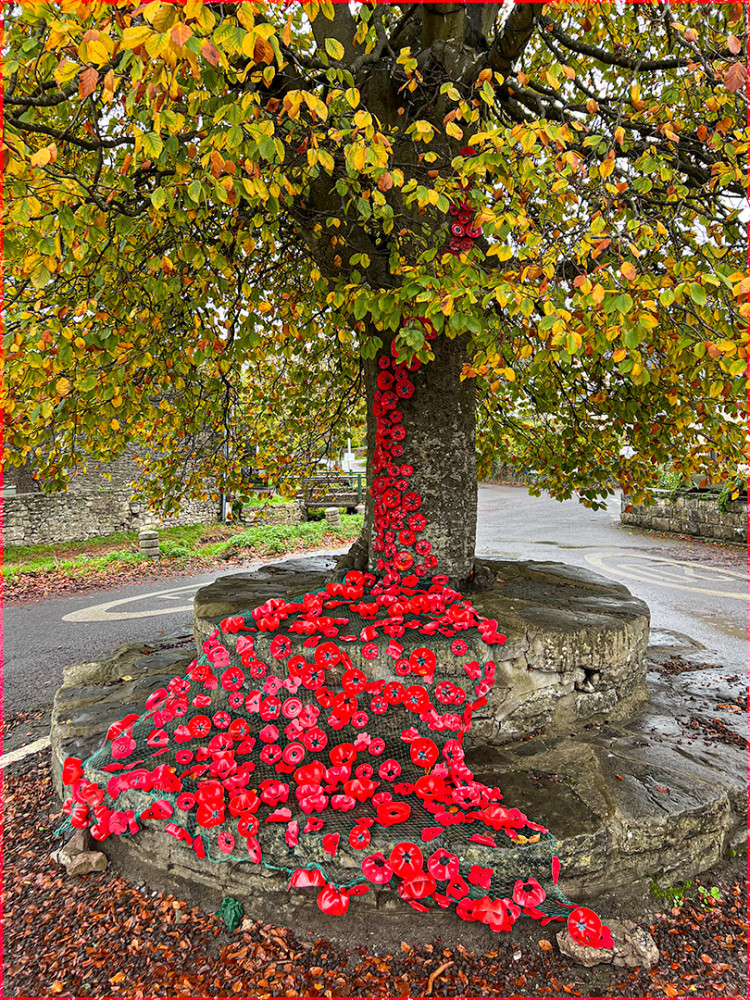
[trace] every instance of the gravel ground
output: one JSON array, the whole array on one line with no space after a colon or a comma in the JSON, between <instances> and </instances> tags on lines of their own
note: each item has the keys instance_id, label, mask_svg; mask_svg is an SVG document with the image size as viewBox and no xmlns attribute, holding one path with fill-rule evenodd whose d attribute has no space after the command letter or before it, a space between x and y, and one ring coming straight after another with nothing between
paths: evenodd
<instances>
[{"instance_id":1,"label":"gravel ground","mask_svg":"<svg viewBox=\"0 0 750 1000\"><path fill-rule=\"evenodd\" d=\"M61 808L52 791L49 750L9 766L4 775L3 800L6 844L4 852L4 997L305 996L434 996L747 997L746 862L738 857L700 879L706 887L718 886L722 901L701 905L699 901L651 900L639 905L615 898L600 902L601 913L634 920L649 928L660 950L659 964L651 969L585 968L563 957L556 948L554 924L543 930L529 920L491 942L491 950L477 953L436 940L430 945L412 947L406 941L392 954L372 955L361 947L342 948L324 940L298 941L289 929L247 920L230 935L221 919L181 900L132 886L112 871L73 879L50 858Z\"/></svg>"}]
</instances>

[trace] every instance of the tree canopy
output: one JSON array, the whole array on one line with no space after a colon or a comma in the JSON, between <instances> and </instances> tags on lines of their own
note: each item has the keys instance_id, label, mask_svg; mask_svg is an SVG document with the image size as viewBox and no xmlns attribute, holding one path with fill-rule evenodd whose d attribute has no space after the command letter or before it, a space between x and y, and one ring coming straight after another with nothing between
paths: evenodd
<instances>
[{"instance_id":1,"label":"tree canopy","mask_svg":"<svg viewBox=\"0 0 750 1000\"><path fill-rule=\"evenodd\" d=\"M188 484L198 492L208 476L229 490L240 478L250 434L261 464L275 477L309 454L334 418L348 419L362 396L362 364L394 339L401 355L429 362L433 353L420 318L428 318L440 337L465 338L469 355L462 377L476 379L482 461L508 456L539 472L554 495L596 502L613 476L638 499L664 463L717 480L735 471L742 455L747 291L742 241L746 170L744 6L740 4L391 4L150 2L61 0L5 4L6 382L6 461L32 460L47 487L59 487L81 458L107 459L134 439L153 448L151 495L177 497L184 487L184 442L204 428L221 431ZM451 246L451 227L462 204L464 238Z\"/></svg>"}]
</instances>

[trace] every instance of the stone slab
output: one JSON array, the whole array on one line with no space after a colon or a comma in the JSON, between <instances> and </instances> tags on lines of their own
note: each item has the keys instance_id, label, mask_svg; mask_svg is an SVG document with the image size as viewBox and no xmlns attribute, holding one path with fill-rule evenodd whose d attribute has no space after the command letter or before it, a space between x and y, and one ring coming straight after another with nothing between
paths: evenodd
<instances>
[{"instance_id":1,"label":"stone slab","mask_svg":"<svg viewBox=\"0 0 750 1000\"><path fill-rule=\"evenodd\" d=\"M494 590L472 595L475 607L483 615L497 620L508 641L489 650L477 639L469 639L467 659L496 660L496 680L485 707L476 713L467 744L508 740L539 730L566 732L606 717L625 717L648 697L645 682L645 652L648 642L649 608L621 585L586 569L553 562L533 561L482 561L496 579ZM321 587L331 577L335 563L330 557L306 557L266 567L259 571L222 577L197 592L194 605L194 627L197 646L231 613L248 612L273 596L297 597ZM383 652L376 660L362 661L358 644L347 649L354 663L376 677L392 678L392 662ZM262 656L269 637L258 636L255 643ZM405 648L423 641L404 637ZM229 635L224 639L230 645L237 640Z\"/></svg>"}]
</instances>

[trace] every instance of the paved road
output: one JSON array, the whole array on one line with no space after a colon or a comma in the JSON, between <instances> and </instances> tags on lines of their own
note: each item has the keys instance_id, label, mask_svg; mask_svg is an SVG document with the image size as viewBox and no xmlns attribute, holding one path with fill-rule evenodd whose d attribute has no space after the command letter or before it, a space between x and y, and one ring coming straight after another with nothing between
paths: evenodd
<instances>
[{"instance_id":1,"label":"paved road","mask_svg":"<svg viewBox=\"0 0 750 1000\"><path fill-rule=\"evenodd\" d=\"M744 671L747 661L747 562L744 548L658 535L621 526L619 495L610 499L605 510L589 511L574 500L559 502L546 496L530 497L524 488L481 485L479 491L479 513L476 551L497 558L529 558L570 563L580 565L626 585L632 593L650 605L652 629L664 628L683 633L721 655L727 665Z\"/></svg>"},{"instance_id":2,"label":"paved road","mask_svg":"<svg viewBox=\"0 0 750 1000\"><path fill-rule=\"evenodd\" d=\"M480 486L477 552L498 558L529 558L567 562L586 567L622 583L650 605L653 627L681 631L722 656L726 665L743 670L746 660L745 551L715 545L653 536L619 526L619 499L603 511L588 511L574 500L559 503L546 497L530 498L522 487ZM191 626L191 599L194 591L220 574L214 573L125 587L114 591L93 593L4 608L3 702L5 714L49 705L62 679L63 666L101 657L123 642L153 640L188 630Z\"/></svg>"}]
</instances>

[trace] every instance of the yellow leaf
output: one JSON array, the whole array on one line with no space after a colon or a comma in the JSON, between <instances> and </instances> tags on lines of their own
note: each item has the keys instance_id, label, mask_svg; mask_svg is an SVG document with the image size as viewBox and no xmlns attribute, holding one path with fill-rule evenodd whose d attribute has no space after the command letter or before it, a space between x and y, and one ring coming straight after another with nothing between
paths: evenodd
<instances>
[{"instance_id":1,"label":"yellow leaf","mask_svg":"<svg viewBox=\"0 0 750 1000\"><path fill-rule=\"evenodd\" d=\"M355 171L359 172L364 168L366 161L366 148L362 145L354 145L350 148L348 160Z\"/></svg>"},{"instance_id":2,"label":"yellow leaf","mask_svg":"<svg viewBox=\"0 0 750 1000\"><path fill-rule=\"evenodd\" d=\"M627 355L627 351L621 348L616 350L613 355L613 359L615 362L619 362L624 359Z\"/></svg>"},{"instance_id":3,"label":"yellow leaf","mask_svg":"<svg viewBox=\"0 0 750 1000\"><path fill-rule=\"evenodd\" d=\"M151 29L145 26L139 26L126 28L123 33L120 48L133 49L137 48L146 42L151 37L153 33Z\"/></svg>"},{"instance_id":4,"label":"yellow leaf","mask_svg":"<svg viewBox=\"0 0 750 1000\"><path fill-rule=\"evenodd\" d=\"M116 432L120 430L120 425L119 421L114 417L110 422L110 428ZM111 979L110 982L121 982L121 979ZM121 973L117 975L123 976L123 980L125 976Z\"/></svg>"},{"instance_id":5,"label":"yellow leaf","mask_svg":"<svg viewBox=\"0 0 750 1000\"><path fill-rule=\"evenodd\" d=\"M31 158L31 165L34 167L40 167L46 165L52 161L52 155L50 147L44 147L33 154Z\"/></svg>"},{"instance_id":6,"label":"yellow leaf","mask_svg":"<svg viewBox=\"0 0 750 1000\"><path fill-rule=\"evenodd\" d=\"M605 292L602 286L598 282L594 287L592 291L592 297L596 304L601 304L605 296Z\"/></svg>"},{"instance_id":7,"label":"yellow leaf","mask_svg":"<svg viewBox=\"0 0 750 1000\"><path fill-rule=\"evenodd\" d=\"M621 266L620 270L622 275L631 281L635 280L636 276L636 270L633 264L629 262L624 262Z\"/></svg>"},{"instance_id":8,"label":"yellow leaf","mask_svg":"<svg viewBox=\"0 0 750 1000\"><path fill-rule=\"evenodd\" d=\"M327 172L332 173L335 163L333 156L328 152L324 150L318 150L318 160Z\"/></svg>"},{"instance_id":9,"label":"yellow leaf","mask_svg":"<svg viewBox=\"0 0 750 1000\"><path fill-rule=\"evenodd\" d=\"M336 60L340 60L343 58L345 51L344 46L338 40L329 37L325 39L325 50L330 57Z\"/></svg>"},{"instance_id":10,"label":"yellow leaf","mask_svg":"<svg viewBox=\"0 0 750 1000\"><path fill-rule=\"evenodd\" d=\"M87 53L89 60L99 65L103 65L109 62L110 55L105 46L100 40L92 41L87 44Z\"/></svg>"},{"instance_id":11,"label":"yellow leaf","mask_svg":"<svg viewBox=\"0 0 750 1000\"><path fill-rule=\"evenodd\" d=\"M352 87L347 89L344 93L344 97L354 110L358 105L360 100L360 95L357 88Z\"/></svg>"},{"instance_id":12,"label":"yellow leaf","mask_svg":"<svg viewBox=\"0 0 750 1000\"><path fill-rule=\"evenodd\" d=\"M55 387L58 395L63 396L67 395L71 389L71 383L67 378L61 377L56 383Z\"/></svg>"},{"instance_id":13,"label":"yellow leaf","mask_svg":"<svg viewBox=\"0 0 750 1000\"><path fill-rule=\"evenodd\" d=\"M612 174L614 167L614 158L608 158L601 162L599 167L600 173L603 178L607 178Z\"/></svg>"}]
</instances>

